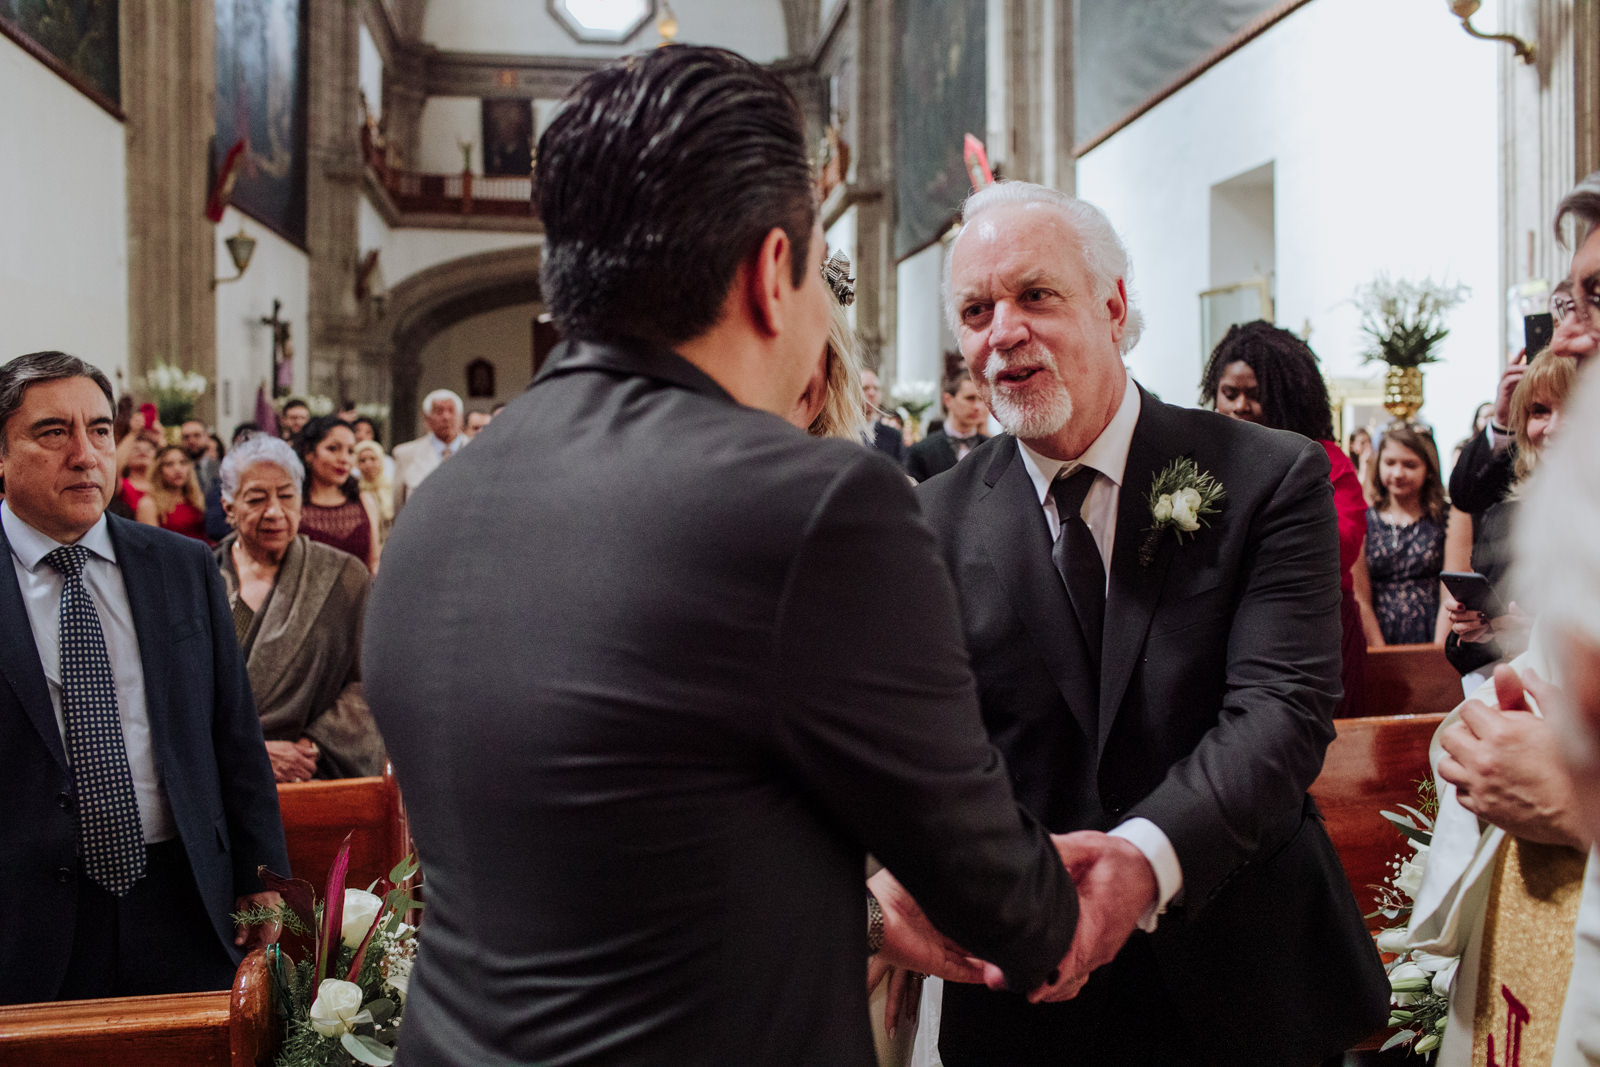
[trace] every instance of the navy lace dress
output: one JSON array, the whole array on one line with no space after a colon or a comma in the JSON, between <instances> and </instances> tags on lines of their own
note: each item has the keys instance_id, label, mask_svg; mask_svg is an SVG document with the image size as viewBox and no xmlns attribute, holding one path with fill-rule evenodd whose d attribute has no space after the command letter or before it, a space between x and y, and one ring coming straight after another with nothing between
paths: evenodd
<instances>
[{"instance_id":1,"label":"navy lace dress","mask_svg":"<svg viewBox=\"0 0 1600 1067\"><path fill-rule=\"evenodd\" d=\"M1366 547L1374 611L1386 644L1433 643L1435 636L1439 604L1439 576L1443 566L1445 525L1425 517L1408 525L1394 525L1382 519L1376 509L1368 509Z\"/></svg>"}]
</instances>

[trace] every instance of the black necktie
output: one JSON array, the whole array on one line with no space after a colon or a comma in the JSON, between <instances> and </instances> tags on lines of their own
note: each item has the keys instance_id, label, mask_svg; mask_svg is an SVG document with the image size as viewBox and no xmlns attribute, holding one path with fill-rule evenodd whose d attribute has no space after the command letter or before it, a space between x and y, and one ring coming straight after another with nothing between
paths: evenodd
<instances>
[{"instance_id":1,"label":"black necktie","mask_svg":"<svg viewBox=\"0 0 1600 1067\"><path fill-rule=\"evenodd\" d=\"M81 578L89 553L82 545L55 548L44 558L63 578L59 623L59 667L67 748L76 789L85 874L115 896L124 896L145 872L146 858L138 806L126 752L112 672L97 610Z\"/></svg>"},{"instance_id":2,"label":"black necktie","mask_svg":"<svg viewBox=\"0 0 1600 1067\"><path fill-rule=\"evenodd\" d=\"M1052 549L1052 559L1063 580L1091 656L1097 666L1100 660L1105 598L1105 568L1093 535L1081 516L1082 506L1097 473L1092 467L1080 466L1075 472L1054 482L1052 489L1062 530Z\"/></svg>"}]
</instances>

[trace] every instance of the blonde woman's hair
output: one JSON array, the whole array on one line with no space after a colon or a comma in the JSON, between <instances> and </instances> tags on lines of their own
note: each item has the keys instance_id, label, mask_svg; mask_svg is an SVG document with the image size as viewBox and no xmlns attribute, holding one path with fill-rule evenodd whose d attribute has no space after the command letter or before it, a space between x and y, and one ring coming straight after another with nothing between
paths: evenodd
<instances>
[{"instance_id":1,"label":"blonde woman's hair","mask_svg":"<svg viewBox=\"0 0 1600 1067\"><path fill-rule=\"evenodd\" d=\"M807 428L807 432L814 436L852 439L864 443L869 441L870 424L866 414L866 403L861 381L859 345L842 306L835 302L830 310L832 314L826 352L825 398L820 411Z\"/></svg>"},{"instance_id":2,"label":"blonde woman's hair","mask_svg":"<svg viewBox=\"0 0 1600 1067\"><path fill-rule=\"evenodd\" d=\"M167 445L158 449L148 476L151 487L149 495L155 503L159 520L166 520L181 500L186 500L197 509L205 511L204 497L200 490L193 460L188 455L179 445ZM176 490L168 489L160 470L164 456L174 452L181 454L189 466L188 476L183 486Z\"/></svg>"},{"instance_id":3,"label":"blonde woman's hair","mask_svg":"<svg viewBox=\"0 0 1600 1067\"><path fill-rule=\"evenodd\" d=\"M1517 445L1513 483L1519 487L1533 472L1539 461L1539 454L1526 433L1532 407L1538 401L1556 407L1562 406L1578 380L1576 360L1547 355L1537 358L1523 375L1512 395L1510 403L1510 429Z\"/></svg>"}]
</instances>

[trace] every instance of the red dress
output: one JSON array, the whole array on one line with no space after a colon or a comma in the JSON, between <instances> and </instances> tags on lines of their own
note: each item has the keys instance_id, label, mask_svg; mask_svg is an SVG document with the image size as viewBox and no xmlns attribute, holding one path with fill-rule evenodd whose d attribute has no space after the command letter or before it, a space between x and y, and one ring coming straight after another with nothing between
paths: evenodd
<instances>
[{"instance_id":1,"label":"red dress","mask_svg":"<svg viewBox=\"0 0 1600 1067\"><path fill-rule=\"evenodd\" d=\"M130 513L136 515L139 501L145 496L145 492L135 487L128 478L122 478L119 493L129 509Z\"/></svg>"},{"instance_id":2,"label":"red dress","mask_svg":"<svg viewBox=\"0 0 1600 1067\"><path fill-rule=\"evenodd\" d=\"M371 523L359 497L334 507L319 506L308 502L303 505L300 531L310 539L350 553L366 565L370 559L371 539Z\"/></svg>"},{"instance_id":3,"label":"red dress","mask_svg":"<svg viewBox=\"0 0 1600 1067\"><path fill-rule=\"evenodd\" d=\"M1366 639L1353 593L1352 566L1360 554L1365 536L1367 504L1355 469L1349 457L1335 441L1320 441L1329 457L1338 524L1340 549L1343 699L1335 706L1334 717L1358 717L1364 714L1364 695L1366 652Z\"/></svg>"},{"instance_id":4,"label":"red dress","mask_svg":"<svg viewBox=\"0 0 1600 1067\"><path fill-rule=\"evenodd\" d=\"M187 500L180 499L169 514L160 521L160 526L165 529L211 544L205 533L205 513Z\"/></svg>"}]
</instances>

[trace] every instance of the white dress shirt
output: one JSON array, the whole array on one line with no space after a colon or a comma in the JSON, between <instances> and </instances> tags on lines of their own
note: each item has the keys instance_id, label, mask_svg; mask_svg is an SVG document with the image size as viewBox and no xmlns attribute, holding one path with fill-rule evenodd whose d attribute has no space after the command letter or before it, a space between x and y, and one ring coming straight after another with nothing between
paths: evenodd
<instances>
[{"instance_id":1,"label":"white dress shirt","mask_svg":"<svg viewBox=\"0 0 1600 1067\"><path fill-rule=\"evenodd\" d=\"M156 843L177 837L177 830L155 761L138 638L133 621L131 606L107 527L105 515L77 542L90 551L81 579L98 612L113 677L120 721L145 842ZM13 564L35 644L46 678L58 729L66 749L59 653L59 621L63 577L43 558L62 544L35 529L12 512L8 503L0 503L0 525L10 546Z\"/></svg>"},{"instance_id":2,"label":"white dress shirt","mask_svg":"<svg viewBox=\"0 0 1600 1067\"><path fill-rule=\"evenodd\" d=\"M1061 474L1070 474L1085 465L1098 472L1085 498L1080 513L1093 536L1109 578L1121 488L1133 435L1141 409L1140 393L1133 379L1128 375L1123 398L1111 421L1076 461L1064 461L1045 456L1018 440L1024 466L1032 482L1054 539L1060 535L1061 524L1051 486ZM1159 916L1182 889L1181 866L1168 836L1154 823L1143 818L1130 818L1109 832L1132 842L1150 862L1157 881L1157 902L1140 918L1140 928L1153 932Z\"/></svg>"}]
</instances>

